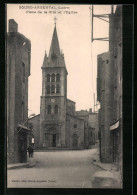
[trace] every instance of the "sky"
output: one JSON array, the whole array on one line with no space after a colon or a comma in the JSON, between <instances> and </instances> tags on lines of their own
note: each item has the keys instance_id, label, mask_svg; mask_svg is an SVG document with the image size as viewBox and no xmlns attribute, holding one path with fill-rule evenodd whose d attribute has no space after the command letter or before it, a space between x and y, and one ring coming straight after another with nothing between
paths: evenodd
<instances>
[{"instance_id":1,"label":"sky","mask_svg":"<svg viewBox=\"0 0 137 195\"><path fill-rule=\"evenodd\" d=\"M45 51L49 53L50 46L54 28L55 24L54 17L56 16L57 19L56 24L57 31L60 47L64 54L66 66L68 72L67 81L67 98L72 100L76 102L76 110L85 110L91 108L94 110L94 92L96 98L97 94L96 89L97 67L97 55L108 51L108 41L93 41L91 44L91 18L90 5L51 4L7 4L7 30L8 28L8 19L14 19L18 24L18 31L27 37L31 42L31 74L29 78L28 109L29 116L31 113L40 114L40 97L42 93L42 72L41 68L44 58ZM97 18L94 18L93 33L94 31L94 38L99 37L108 37L108 23L101 20ZM110 13L111 5L94 5L94 14L106 14ZM37 8L34 6L45 6L44 9Z\"/></svg>"}]
</instances>

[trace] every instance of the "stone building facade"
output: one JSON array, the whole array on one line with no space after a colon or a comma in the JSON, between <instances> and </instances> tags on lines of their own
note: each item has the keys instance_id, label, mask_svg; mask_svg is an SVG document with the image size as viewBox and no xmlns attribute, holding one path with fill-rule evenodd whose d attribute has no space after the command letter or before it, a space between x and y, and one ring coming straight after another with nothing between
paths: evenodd
<instances>
[{"instance_id":1,"label":"stone building facade","mask_svg":"<svg viewBox=\"0 0 137 195\"><path fill-rule=\"evenodd\" d=\"M99 113L99 127L100 153L100 157L102 162L114 162L118 164L118 168L122 167L121 166L122 160L122 80L123 82L122 75L122 6L118 5L115 12L110 14L109 37L110 41L109 42L109 52L98 55L98 65L97 92L98 100L101 106Z\"/></svg>"},{"instance_id":2,"label":"stone building facade","mask_svg":"<svg viewBox=\"0 0 137 195\"><path fill-rule=\"evenodd\" d=\"M30 40L20 33L18 31L18 25L13 19L9 19L9 31L7 34L7 79L6 83L7 105L7 162L10 163L26 162L27 160L27 135L29 131L29 130L25 125L25 121L27 120L28 116L28 78L30 74L30 65L31 45Z\"/></svg>"},{"instance_id":3,"label":"stone building facade","mask_svg":"<svg viewBox=\"0 0 137 195\"><path fill-rule=\"evenodd\" d=\"M98 83L97 90L98 96L97 96L99 103L100 101L99 120L100 146L100 153L101 161L104 162L112 162L112 144L110 128L110 124L112 123L113 119L113 77L112 79L113 71L113 67L110 60L110 54L111 53L108 52L98 55L98 74L97 85Z\"/></svg>"},{"instance_id":4,"label":"stone building facade","mask_svg":"<svg viewBox=\"0 0 137 195\"><path fill-rule=\"evenodd\" d=\"M67 114L66 129L66 146L67 148L78 149L78 148L80 149L84 149L85 147L85 141L84 139L85 135L84 120L77 117L73 115L69 114Z\"/></svg>"},{"instance_id":5,"label":"stone building facade","mask_svg":"<svg viewBox=\"0 0 137 195\"><path fill-rule=\"evenodd\" d=\"M49 53L49 55L45 54L45 55L42 67L42 93L41 98L40 115L33 117L29 120L33 125L34 136L35 142L35 148L47 149L64 148L79 149L83 149L88 146L88 128L86 128L85 123L86 123L85 119L81 118L76 115L75 107L75 103L71 100L67 99L67 76L68 74L65 63L64 54L60 50L60 48L57 33L56 26L55 26Z\"/></svg>"},{"instance_id":6,"label":"stone building facade","mask_svg":"<svg viewBox=\"0 0 137 195\"><path fill-rule=\"evenodd\" d=\"M90 127L94 128L95 134L95 140L98 140L98 133L99 129L98 124L98 113L96 112L92 112L92 110L89 110L89 118L88 123Z\"/></svg>"},{"instance_id":7,"label":"stone building facade","mask_svg":"<svg viewBox=\"0 0 137 195\"><path fill-rule=\"evenodd\" d=\"M84 123L86 131L85 134L85 147L87 148L91 147L91 146L96 144L96 142L98 139L98 113L92 112L92 111L91 107L88 112L87 110L76 111L76 116L84 120L85 121L85 125Z\"/></svg>"},{"instance_id":8,"label":"stone building facade","mask_svg":"<svg viewBox=\"0 0 137 195\"><path fill-rule=\"evenodd\" d=\"M84 110L79 111L75 111L75 102L74 102L71 100L67 99L67 103L66 130L66 147L64 148L74 149L78 149L91 148L93 144L94 145L95 145L98 139L98 113L93 113L90 108L90 111ZM35 140L34 145L35 149L43 149L46 147L41 147L39 143L40 143L40 115L36 115L38 116L31 117L29 120L33 127L33 131L34 139ZM52 144L51 149L55 148ZM57 145L56 148L58 148Z\"/></svg>"},{"instance_id":9,"label":"stone building facade","mask_svg":"<svg viewBox=\"0 0 137 195\"><path fill-rule=\"evenodd\" d=\"M64 57L60 50L57 34L56 28L55 26L54 30L50 49L49 56L45 53L45 56L42 68L42 94L41 98L40 117L40 147L66 147L65 135L66 133L66 112L67 98L66 100L67 94L67 69L66 69Z\"/></svg>"},{"instance_id":10,"label":"stone building facade","mask_svg":"<svg viewBox=\"0 0 137 195\"><path fill-rule=\"evenodd\" d=\"M122 40L122 6L117 6L116 13L115 11L114 18L113 16L110 20L111 27L110 35L110 39L114 40L111 42L110 43L109 47L112 55L112 62L114 66L113 79L114 84L113 87L113 95L114 93L113 102L113 122L111 126L111 133L113 136L113 160L117 165L118 163L118 168L122 168L122 122L123 119L122 114L123 116L122 109L122 104L123 92L122 88L123 84L122 65L123 65L122 62L123 57L122 54L123 45Z\"/></svg>"}]
</instances>

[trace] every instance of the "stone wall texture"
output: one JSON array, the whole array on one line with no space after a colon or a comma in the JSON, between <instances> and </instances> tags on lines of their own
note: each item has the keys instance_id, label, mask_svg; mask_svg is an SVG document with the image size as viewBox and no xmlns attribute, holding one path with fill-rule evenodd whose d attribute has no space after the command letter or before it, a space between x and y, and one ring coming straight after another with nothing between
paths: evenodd
<instances>
[{"instance_id":1,"label":"stone wall texture","mask_svg":"<svg viewBox=\"0 0 137 195\"><path fill-rule=\"evenodd\" d=\"M24 35L20 34L17 30L17 23L13 20L9 20L9 31L7 34L7 122L8 148L8 155L7 153L8 159L8 163L11 163L20 162L19 151L19 140L18 142L19 135L17 132L18 130L17 125L19 124L23 124L28 117L28 78L30 74L30 58L31 46L30 42ZM27 146L25 144L25 150Z\"/></svg>"},{"instance_id":2,"label":"stone wall texture","mask_svg":"<svg viewBox=\"0 0 137 195\"><path fill-rule=\"evenodd\" d=\"M122 74L122 5L118 5L116 9L115 13L110 14L110 18L109 19L110 23L109 28L109 52L98 55L98 59L97 88L97 98L101 105L99 113L99 130L100 152L100 157L102 162L113 162L117 163L119 168L122 161L122 81L123 83ZM116 123L114 122L119 121L119 127L110 131L110 125Z\"/></svg>"}]
</instances>

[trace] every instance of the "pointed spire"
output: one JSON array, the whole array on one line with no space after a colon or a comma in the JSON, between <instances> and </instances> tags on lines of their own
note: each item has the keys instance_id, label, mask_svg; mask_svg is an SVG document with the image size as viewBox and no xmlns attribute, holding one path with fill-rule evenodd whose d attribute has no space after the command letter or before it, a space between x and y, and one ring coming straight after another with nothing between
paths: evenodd
<instances>
[{"instance_id":1,"label":"pointed spire","mask_svg":"<svg viewBox=\"0 0 137 195\"><path fill-rule=\"evenodd\" d=\"M50 49L48 57L47 56L45 52L45 55L44 60L42 68L47 67L64 67L66 68L64 57L64 53L63 55L62 52L61 53L60 48L57 34L56 25L56 17L55 19L55 25L52 38Z\"/></svg>"},{"instance_id":2,"label":"pointed spire","mask_svg":"<svg viewBox=\"0 0 137 195\"><path fill-rule=\"evenodd\" d=\"M57 19L58 18L54 17L54 22L56 28L56 23Z\"/></svg>"},{"instance_id":3,"label":"pointed spire","mask_svg":"<svg viewBox=\"0 0 137 195\"><path fill-rule=\"evenodd\" d=\"M41 67L43 67L47 66L48 62L47 54L45 50L44 62L43 60L43 66Z\"/></svg>"},{"instance_id":4,"label":"pointed spire","mask_svg":"<svg viewBox=\"0 0 137 195\"><path fill-rule=\"evenodd\" d=\"M52 54L56 55L58 57L60 54L60 50L58 38L56 29L56 25L55 25L53 34L52 38L51 47L50 45L49 59L51 59Z\"/></svg>"}]
</instances>

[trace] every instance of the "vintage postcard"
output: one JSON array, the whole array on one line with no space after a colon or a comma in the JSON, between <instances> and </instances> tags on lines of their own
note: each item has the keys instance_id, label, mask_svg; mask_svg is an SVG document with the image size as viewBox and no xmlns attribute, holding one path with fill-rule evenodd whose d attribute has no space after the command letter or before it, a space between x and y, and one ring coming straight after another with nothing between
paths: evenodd
<instances>
[{"instance_id":1,"label":"vintage postcard","mask_svg":"<svg viewBox=\"0 0 137 195\"><path fill-rule=\"evenodd\" d=\"M122 107L123 93L122 89L123 85L123 76L122 72L123 68L122 54L123 50L122 13L122 5L94 5L48 4L6 4L6 23L7 30L6 39L7 91L7 188L99 188L122 189L123 185L123 114Z\"/></svg>"}]
</instances>

